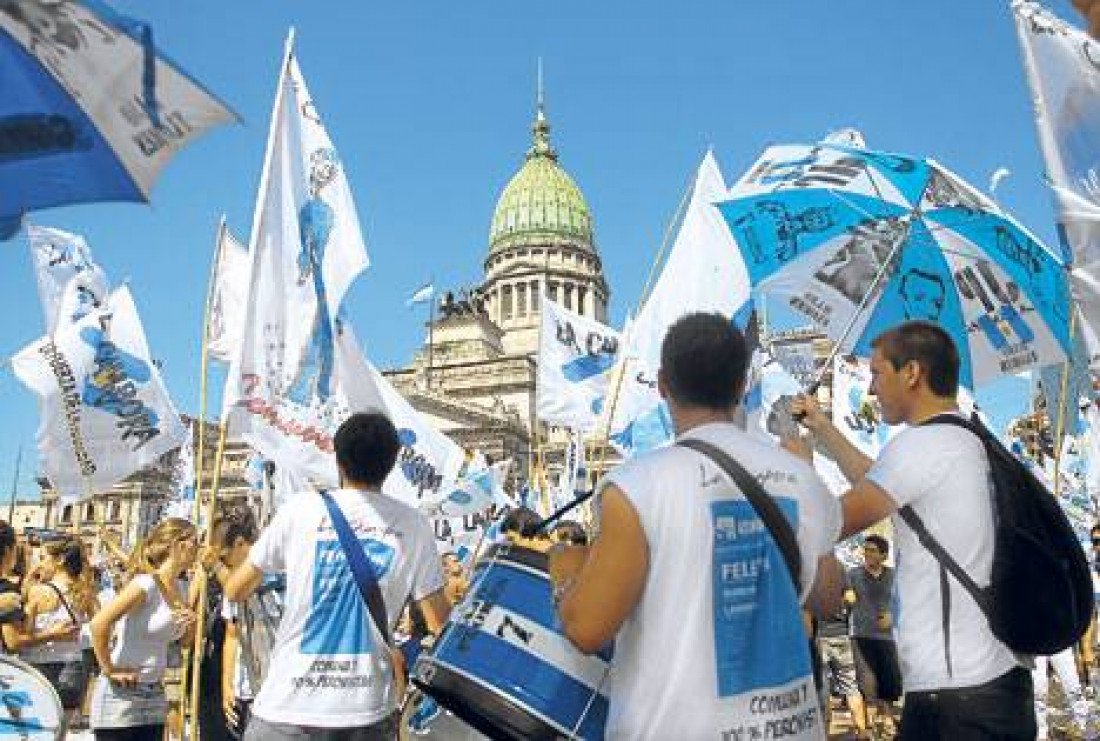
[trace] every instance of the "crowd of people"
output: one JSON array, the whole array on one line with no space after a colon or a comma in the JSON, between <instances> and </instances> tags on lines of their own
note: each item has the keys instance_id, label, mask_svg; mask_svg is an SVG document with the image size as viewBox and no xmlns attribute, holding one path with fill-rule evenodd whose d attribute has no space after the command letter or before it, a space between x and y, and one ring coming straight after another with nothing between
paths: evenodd
<instances>
[{"instance_id":1,"label":"crowd of people","mask_svg":"<svg viewBox=\"0 0 1100 741\"><path fill-rule=\"evenodd\" d=\"M593 524L562 520L544 531L539 513L518 505L502 514L498 547L544 554L557 628L582 654L615 648L607 693L607 738L824 739L834 707L844 707L857 738L944 739L1046 739L1048 671L1055 670L1079 728L1089 734L1092 637L1074 650L1036 660L1016 654L995 636L980 606L943 571L903 519L893 518L892 538L863 534L859 565L842 568L835 545L911 506L979 585L990 581L995 521L985 452L963 427L924 423L942 413L957 414L958 356L950 337L934 324L907 321L873 342L873 389L888 424L908 424L873 461L851 444L808 395L791 402L808 435L788 437L780 446L745 432L734 422L750 363L741 333L718 315L694 314L674 324L664 341L659 385L676 428L678 443L627 461L599 482ZM446 708L407 683L410 666L435 643L455 607L470 600L478 553L443 551L423 513L380 493L402 447L392 422L380 412L352 414L333 438L342 486L290 498L263 528L243 502L222 505L208 535L183 518L162 520L133 551L94 565L88 543L64 533L38 544L20 543L11 526L0 522L0 636L4 650L37 669L57 691L71 738L88 726L96 739L141 741L181 736L181 656L201 627L199 672L182 683L203 689L191 714L203 740L386 739L429 732ZM825 450L839 465L852 487L839 500L827 491L810 462ZM753 492L759 488L778 514L769 514ZM1093 530L1093 548L1100 553L1100 527Z\"/></svg>"}]
</instances>

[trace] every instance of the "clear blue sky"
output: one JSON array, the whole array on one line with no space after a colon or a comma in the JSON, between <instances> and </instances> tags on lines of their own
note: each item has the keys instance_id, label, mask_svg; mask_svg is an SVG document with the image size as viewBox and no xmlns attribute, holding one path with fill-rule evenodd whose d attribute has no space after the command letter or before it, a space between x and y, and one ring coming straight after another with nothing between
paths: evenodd
<instances>
[{"instance_id":1,"label":"clear blue sky","mask_svg":"<svg viewBox=\"0 0 1100 741\"><path fill-rule=\"evenodd\" d=\"M707 0L689 3L570 0L536 6L511 1L382 3L341 0L186 0L116 0L115 8L153 23L157 43L241 114L245 125L217 129L172 162L154 191L152 205L104 204L41 212L34 221L83 233L114 282L129 278L154 354L164 361L168 384L181 412L196 413L202 304L219 213L242 238L249 228L279 61L288 26L296 26L300 66L350 177L373 264L348 294L351 317L373 361L384 368L404 365L423 338L423 312L405 309L404 299L431 275L438 285L455 287L479 281L494 201L529 147L537 56L544 58L548 113L562 162L584 191L595 217L597 240L612 291L612 316L617 323L635 305L666 226L702 153L712 145L729 182L737 178L768 143L811 141L840 126L857 126L874 148L932 156L984 189L991 171L1006 165L1014 174L1001 186L1000 201L1043 238L1053 240L1050 202L1044 187L1030 106L1007 0L928 0L924 2L761 0L754 2ZM43 322L25 239L0 244L0 356L9 356L42 333ZM0 500L9 488L18 446L32 450L38 418L35 398L5 369L0 376ZM22 491L31 494L33 467L25 456ZM1076 21L1068 0L1051 5Z\"/></svg>"}]
</instances>

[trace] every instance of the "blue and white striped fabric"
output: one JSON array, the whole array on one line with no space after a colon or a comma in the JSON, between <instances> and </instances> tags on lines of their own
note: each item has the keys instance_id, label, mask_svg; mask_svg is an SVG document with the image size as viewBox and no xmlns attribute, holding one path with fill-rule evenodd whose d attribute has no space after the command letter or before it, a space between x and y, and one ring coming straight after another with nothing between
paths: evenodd
<instances>
[{"instance_id":1,"label":"blue and white striped fabric","mask_svg":"<svg viewBox=\"0 0 1100 741\"><path fill-rule=\"evenodd\" d=\"M1063 361L1069 348L1069 295L1065 264L998 206L948 170L933 161L824 143L811 146L789 145L768 148L719 207L741 249L754 287L782 300L859 355L868 355L870 341L884 330L910 318L939 323L954 336L962 357L961 381L970 388L997 377Z\"/></svg>"}]
</instances>

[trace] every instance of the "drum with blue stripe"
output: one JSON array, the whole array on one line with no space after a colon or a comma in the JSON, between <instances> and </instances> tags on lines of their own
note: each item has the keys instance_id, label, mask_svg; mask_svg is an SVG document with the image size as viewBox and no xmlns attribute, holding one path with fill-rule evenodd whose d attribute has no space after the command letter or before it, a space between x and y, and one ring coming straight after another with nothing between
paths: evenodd
<instances>
[{"instance_id":1,"label":"drum with blue stripe","mask_svg":"<svg viewBox=\"0 0 1100 741\"><path fill-rule=\"evenodd\" d=\"M433 649L418 659L412 674L414 682L454 714L495 739L602 739L608 711L607 697L601 691L610 663L610 649L591 656L580 653L565 637L553 605L545 555L528 549L503 546L491 549L487 557L475 567L471 591L464 602L457 606Z\"/></svg>"}]
</instances>

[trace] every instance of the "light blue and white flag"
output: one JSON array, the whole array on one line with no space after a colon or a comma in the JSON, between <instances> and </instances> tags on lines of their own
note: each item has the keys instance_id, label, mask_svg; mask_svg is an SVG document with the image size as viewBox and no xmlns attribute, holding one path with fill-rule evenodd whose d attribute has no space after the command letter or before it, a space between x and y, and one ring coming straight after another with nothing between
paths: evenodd
<instances>
[{"instance_id":1,"label":"light blue and white flag","mask_svg":"<svg viewBox=\"0 0 1100 741\"><path fill-rule=\"evenodd\" d=\"M38 434L38 449L42 470L63 499L73 500L107 488L156 461L160 456L183 443L187 431L172 404L156 366L152 362L146 339L129 290L124 286L111 293L104 308L93 311L79 321L59 328L55 335L43 337L18 353L11 361L16 376L39 396L42 419Z\"/></svg>"},{"instance_id":2,"label":"light blue and white flag","mask_svg":"<svg viewBox=\"0 0 1100 741\"><path fill-rule=\"evenodd\" d=\"M250 281L243 335L228 372L223 402L231 436L241 437L280 468L300 478L332 487L337 481L330 438L348 412L346 395L339 392L335 364L335 323L342 300L351 283L368 266L368 258L346 173L320 118L289 45L278 88L252 230Z\"/></svg>"},{"instance_id":3,"label":"light blue and white flag","mask_svg":"<svg viewBox=\"0 0 1100 741\"><path fill-rule=\"evenodd\" d=\"M897 432L883 421L880 406L870 390L871 378L869 363L866 359L837 355L834 364L832 391L832 410L833 424L858 448L866 455L875 458L889 439Z\"/></svg>"},{"instance_id":4,"label":"light blue and white flag","mask_svg":"<svg viewBox=\"0 0 1100 741\"><path fill-rule=\"evenodd\" d=\"M482 513L494 506L506 507L510 503L503 490L511 463L510 459L487 466L482 455L477 464L470 467L449 489L445 494L421 501L420 509L431 518L451 518L464 517Z\"/></svg>"},{"instance_id":5,"label":"light blue and white flag","mask_svg":"<svg viewBox=\"0 0 1100 741\"><path fill-rule=\"evenodd\" d=\"M668 329L677 319L691 312L716 312L732 318L750 299L749 277L740 251L714 202L728 195L726 185L713 154L708 151L699 166L692 195L679 231L662 272L624 339L623 377L610 428L612 442L624 455L631 456L668 442L673 434L671 421L657 391L656 380L660 362L660 346Z\"/></svg>"},{"instance_id":6,"label":"light blue and white flag","mask_svg":"<svg viewBox=\"0 0 1100 741\"><path fill-rule=\"evenodd\" d=\"M620 344L619 332L593 319L578 314L543 296L541 300L541 325L536 392L536 416L545 423L592 431L596 428L609 387Z\"/></svg>"},{"instance_id":7,"label":"light blue and white flag","mask_svg":"<svg viewBox=\"0 0 1100 741\"><path fill-rule=\"evenodd\" d=\"M1013 7L1026 75L1032 95L1040 145L1048 177L1053 188L1064 250L1074 263L1090 263L1100 257L1100 63L1100 45L1081 30L1067 23L1035 1L1015 0Z\"/></svg>"},{"instance_id":8,"label":"light blue and white flag","mask_svg":"<svg viewBox=\"0 0 1100 741\"><path fill-rule=\"evenodd\" d=\"M93 310L103 307L109 291L106 274L94 260L89 247L83 237L59 229L30 225L27 231L40 296L46 321L46 334L52 334L60 327L78 321Z\"/></svg>"},{"instance_id":9,"label":"light blue and white flag","mask_svg":"<svg viewBox=\"0 0 1100 741\"><path fill-rule=\"evenodd\" d=\"M337 337L337 364L341 382L341 391L349 411L377 410L385 413L396 426L402 446L395 469L383 484L383 493L417 507L423 501L438 500L452 492L465 458L463 450L419 413L364 356L349 326L343 325Z\"/></svg>"},{"instance_id":10,"label":"light blue and white flag","mask_svg":"<svg viewBox=\"0 0 1100 741\"><path fill-rule=\"evenodd\" d=\"M406 302L406 306L409 307L416 305L428 303L433 299L435 292L434 284L428 283L416 290Z\"/></svg>"}]
</instances>

